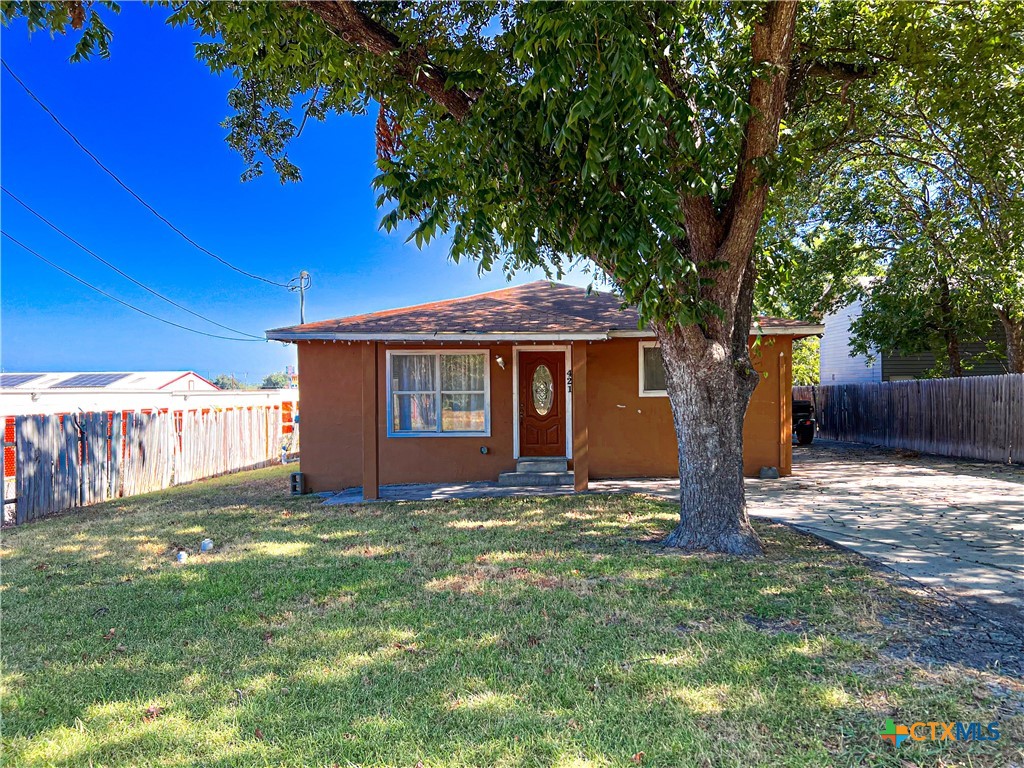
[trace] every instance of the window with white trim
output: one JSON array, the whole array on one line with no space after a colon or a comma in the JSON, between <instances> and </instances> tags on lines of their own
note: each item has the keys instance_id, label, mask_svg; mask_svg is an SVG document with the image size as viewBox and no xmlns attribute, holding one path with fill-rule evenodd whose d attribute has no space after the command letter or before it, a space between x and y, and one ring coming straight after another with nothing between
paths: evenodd
<instances>
[{"instance_id":1,"label":"window with white trim","mask_svg":"<svg viewBox=\"0 0 1024 768\"><path fill-rule=\"evenodd\" d=\"M659 344L654 341L641 341L639 345L639 396L644 397L652 397L667 396L666 385L666 378L664 365Z\"/></svg>"},{"instance_id":2,"label":"window with white trim","mask_svg":"<svg viewBox=\"0 0 1024 768\"><path fill-rule=\"evenodd\" d=\"M410 352L388 350L388 436L476 435L488 436L490 427L488 351Z\"/></svg>"}]
</instances>

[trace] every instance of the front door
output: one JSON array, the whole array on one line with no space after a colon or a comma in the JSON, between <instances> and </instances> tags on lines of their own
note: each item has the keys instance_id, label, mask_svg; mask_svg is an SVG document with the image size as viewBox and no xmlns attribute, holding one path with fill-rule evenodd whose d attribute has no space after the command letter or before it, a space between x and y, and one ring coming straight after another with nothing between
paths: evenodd
<instances>
[{"instance_id":1,"label":"front door","mask_svg":"<svg viewBox=\"0 0 1024 768\"><path fill-rule=\"evenodd\" d=\"M519 351L519 413L520 457L566 456L565 353L560 351Z\"/></svg>"}]
</instances>

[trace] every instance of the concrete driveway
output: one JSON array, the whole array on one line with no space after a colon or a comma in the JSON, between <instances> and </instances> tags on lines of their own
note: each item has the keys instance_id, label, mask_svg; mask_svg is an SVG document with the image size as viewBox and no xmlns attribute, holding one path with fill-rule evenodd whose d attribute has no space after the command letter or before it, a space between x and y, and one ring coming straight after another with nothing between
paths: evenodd
<instances>
[{"instance_id":1,"label":"concrete driveway","mask_svg":"<svg viewBox=\"0 0 1024 768\"><path fill-rule=\"evenodd\" d=\"M866 555L923 584L947 590L954 597L985 601L995 607L1024 609L1024 467L925 456L858 445L822 441L807 447L794 447L794 475L775 481L751 480L747 486L751 514L783 521Z\"/></svg>"}]
</instances>

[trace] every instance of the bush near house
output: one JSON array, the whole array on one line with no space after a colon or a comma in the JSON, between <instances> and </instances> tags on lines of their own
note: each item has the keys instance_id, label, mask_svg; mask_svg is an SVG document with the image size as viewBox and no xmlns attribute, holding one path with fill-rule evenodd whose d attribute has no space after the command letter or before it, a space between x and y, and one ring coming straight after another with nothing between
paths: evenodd
<instances>
[{"instance_id":1,"label":"bush near house","mask_svg":"<svg viewBox=\"0 0 1024 768\"><path fill-rule=\"evenodd\" d=\"M578 497L324 507L316 499L285 496L287 468L272 468L118 501L10 531L4 538L4 752L7 765L191 766L312 765L409 766L646 766L1007 765L1020 760L1021 726L1005 700L1015 681L951 664L918 664L885 650L926 632L911 599L856 557L780 526L757 522L768 556L757 560L666 554L648 544L672 529L678 514L672 505L637 497ZM1001 720L1003 739L987 743L912 742L895 749L878 735L886 720ZM216 542L212 554L197 554L205 536ZM192 552L183 566L173 558L181 546Z\"/></svg>"},{"instance_id":2,"label":"bush near house","mask_svg":"<svg viewBox=\"0 0 1024 768\"><path fill-rule=\"evenodd\" d=\"M794 386L809 385L817 385L820 381L820 340L817 336L794 340L792 358L792 377Z\"/></svg>"}]
</instances>

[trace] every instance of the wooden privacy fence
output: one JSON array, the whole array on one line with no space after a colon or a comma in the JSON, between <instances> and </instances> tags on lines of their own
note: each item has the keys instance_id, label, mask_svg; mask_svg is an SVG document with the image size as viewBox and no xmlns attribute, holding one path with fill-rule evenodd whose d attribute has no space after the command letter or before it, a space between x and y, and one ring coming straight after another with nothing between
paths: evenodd
<instances>
[{"instance_id":1,"label":"wooden privacy fence","mask_svg":"<svg viewBox=\"0 0 1024 768\"><path fill-rule=\"evenodd\" d=\"M874 444L954 457L1024 464L1024 373L1007 375L855 384L793 387L793 398L815 401L820 436L827 439Z\"/></svg>"},{"instance_id":2,"label":"wooden privacy fence","mask_svg":"<svg viewBox=\"0 0 1024 768\"><path fill-rule=\"evenodd\" d=\"M141 412L106 412L16 417L15 424L15 523L22 523L48 513L157 490L182 483L273 463L280 459L282 448L281 408L268 406L217 410Z\"/></svg>"}]
</instances>

